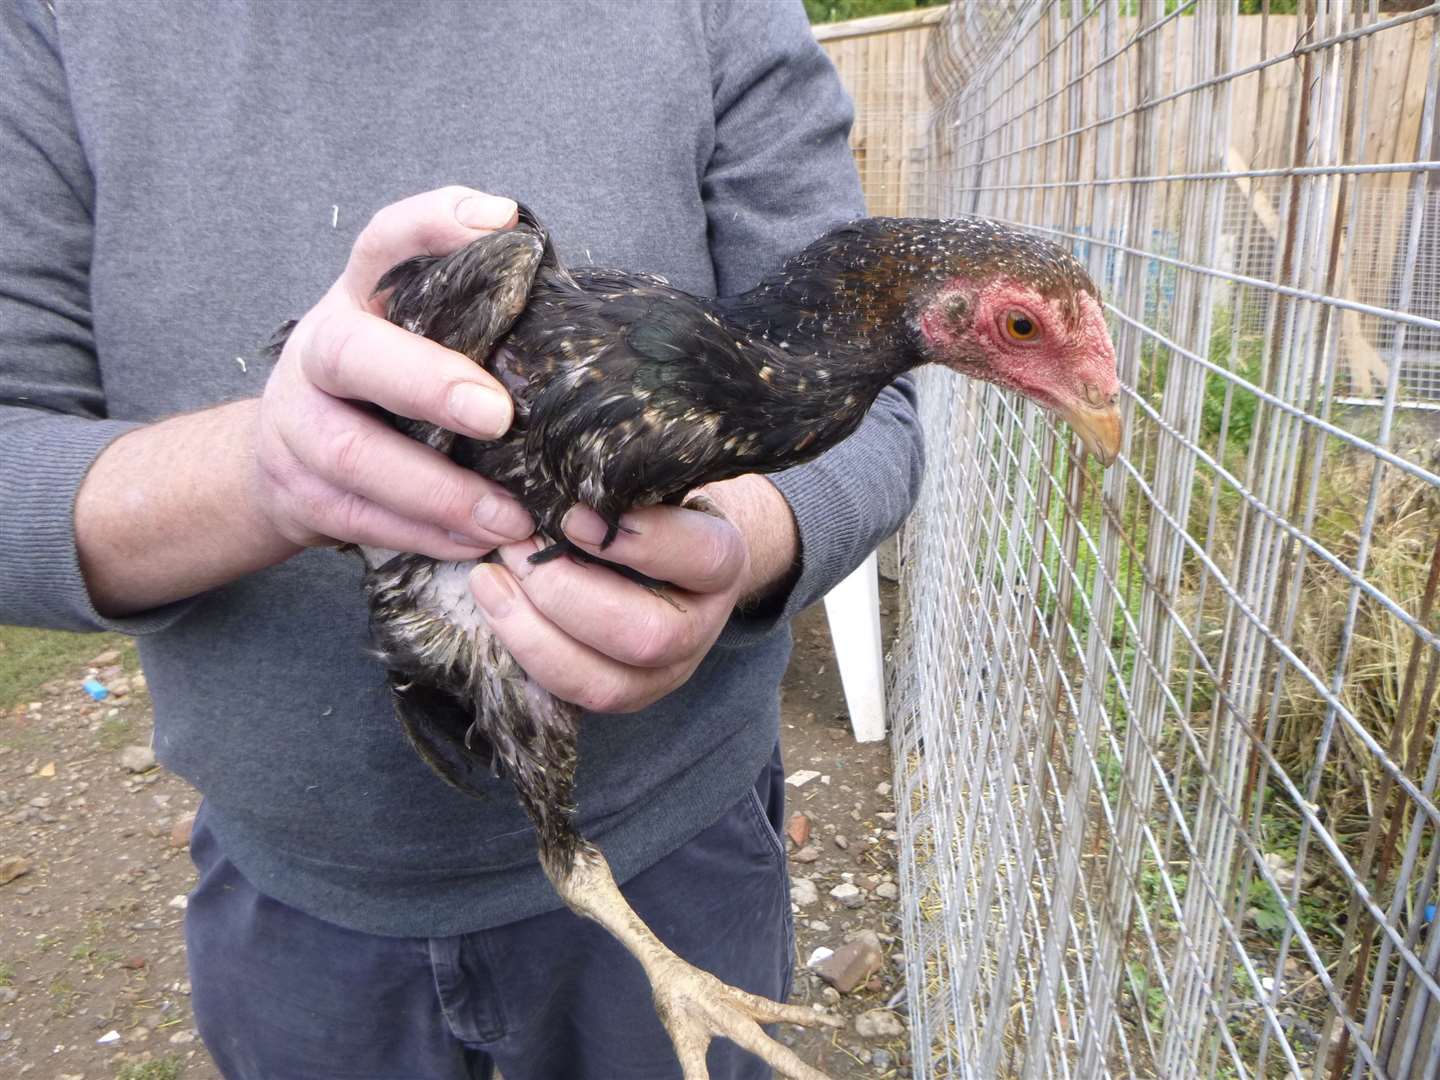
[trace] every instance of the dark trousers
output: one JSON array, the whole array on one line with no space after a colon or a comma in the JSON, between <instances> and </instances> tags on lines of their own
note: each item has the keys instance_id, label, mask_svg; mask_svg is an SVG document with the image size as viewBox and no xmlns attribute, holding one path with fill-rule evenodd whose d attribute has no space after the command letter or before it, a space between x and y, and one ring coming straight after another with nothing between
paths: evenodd
<instances>
[{"instance_id":1,"label":"dark trousers","mask_svg":"<svg viewBox=\"0 0 1440 1080\"><path fill-rule=\"evenodd\" d=\"M637 962L602 928L565 910L456 937L410 939L366 935L314 918L256 892L219 850L202 808L192 838L192 854L201 875L186 912L186 933L194 1014L201 1035L226 1080L456 1080L493 1077L496 1065L507 1080L613 1080L681 1077L668 1037L654 1013L647 981ZM690 843L626 883L623 891L638 913L666 944L692 963L741 988L784 1001L790 988L794 946L784 849L778 835L783 818L783 776L778 751L746 797ZM708 1059L712 1080L757 1080L771 1076L769 1068L724 1039L712 1043Z\"/></svg>"}]
</instances>

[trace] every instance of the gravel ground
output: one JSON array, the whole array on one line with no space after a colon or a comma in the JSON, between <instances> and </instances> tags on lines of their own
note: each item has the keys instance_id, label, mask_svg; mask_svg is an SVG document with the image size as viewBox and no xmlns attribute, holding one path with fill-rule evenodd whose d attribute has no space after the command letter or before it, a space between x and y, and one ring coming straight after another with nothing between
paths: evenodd
<instances>
[{"instance_id":1,"label":"gravel ground","mask_svg":"<svg viewBox=\"0 0 1440 1080\"><path fill-rule=\"evenodd\" d=\"M152 710L130 648L124 644L101 653L0 718L0 1076L60 1080L211 1080L218 1076L192 1026L182 936L183 903L195 877L184 847L197 796L182 780L154 766L148 752ZM797 976L793 998L843 1014L848 1026L838 1033L782 1029L781 1038L836 1079L909 1075L904 1011L885 1010L904 982L895 903L893 824L889 754L885 744L856 745L849 729L823 615L813 610L796 623L796 654L786 682L782 728L792 816L789 840L797 919ZM99 679L112 693L94 703L82 687L86 677Z\"/></svg>"}]
</instances>

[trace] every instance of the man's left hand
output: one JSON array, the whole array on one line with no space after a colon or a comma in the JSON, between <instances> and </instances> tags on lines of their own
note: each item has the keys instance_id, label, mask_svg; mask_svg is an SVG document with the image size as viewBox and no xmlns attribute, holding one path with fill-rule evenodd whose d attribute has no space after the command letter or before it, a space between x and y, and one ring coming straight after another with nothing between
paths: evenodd
<instances>
[{"instance_id":1,"label":"man's left hand","mask_svg":"<svg viewBox=\"0 0 1440 1080\"><path fill-rule=\"evenodd\" d=\"M504 566L484 562L472 573L471 586L491 628L532 679L559 698L593 712L622 713L642 709L682 685L705 658L738 603L758 601L788 582L797 554L796 528L787 503L770 481L756 475L707 486L700 492L724 517L693 509L665 506L638 509L623 515L624 529L602 553L599 545L607 526L597 514L581 505L571 509L563 523L567 537L583 550L668 584L663 596L603 566L559 558L536 565L527 559L544 545L539 537L499 548Z\"/></svg>"}]
</instances>

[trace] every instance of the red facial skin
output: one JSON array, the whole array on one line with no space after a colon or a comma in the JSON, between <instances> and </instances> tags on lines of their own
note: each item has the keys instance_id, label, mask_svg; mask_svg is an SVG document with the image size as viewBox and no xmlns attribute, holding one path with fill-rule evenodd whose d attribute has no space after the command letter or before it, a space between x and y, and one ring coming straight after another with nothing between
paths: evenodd
<instances>
[{"instance_id":1,"label":"red facial skin","mask_svg":"<svg viewBox=\"0 0 1440 1080\"><path fill-rule=\"evenodd\" d=\"M920 316L920 328L929 357L962 373L1012 389L1055 411L1102 408L1116 401L1119 390L1115 353L1099 302L1088 292L1075 292L1073 299L1046 296L1013 279L999 277L977 290L965 279L950 280ZM1021 341L1006 327L1012 314L1030 321L1037 332Z\"/></svg>"}]
</instances>

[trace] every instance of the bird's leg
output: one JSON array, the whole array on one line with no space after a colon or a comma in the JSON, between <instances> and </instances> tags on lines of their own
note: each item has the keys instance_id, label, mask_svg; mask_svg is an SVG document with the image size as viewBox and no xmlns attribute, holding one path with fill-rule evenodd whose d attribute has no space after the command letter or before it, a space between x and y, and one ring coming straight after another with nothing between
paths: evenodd
<instances>
[{"instance_id":1,"label":"bird's leg","mask_svg":"<svg viewBox=\"0 0 1440 1080\"><path fill-rule=\"evenodd\" d=\"M795 1053L769 1037L759 1025L771 1023L841 1027L836 1019L803 1006L784 1005L730 986L688 963L663 944L633 910L618 887L601 852L583 841L568 868L541 858L555 890L574 911L603 925L640 963L652 987L655 1008L672 1041L683 1070L684 1080L709 1080L706 1056L711 1039L721 1035L756 1055L791 1080L827 1080L825 1074L803 1062Z\"/></svg>"}]
</instances>

